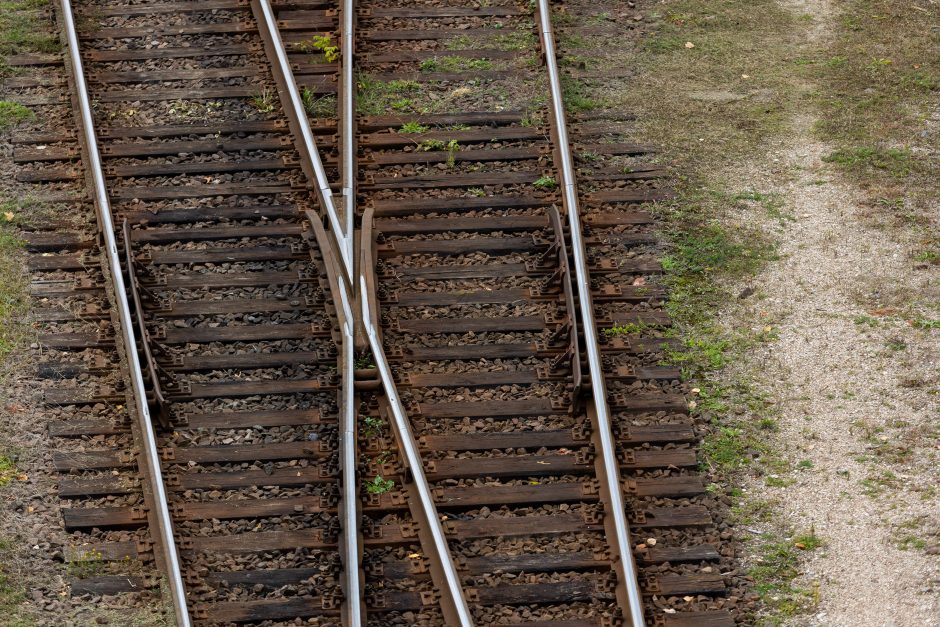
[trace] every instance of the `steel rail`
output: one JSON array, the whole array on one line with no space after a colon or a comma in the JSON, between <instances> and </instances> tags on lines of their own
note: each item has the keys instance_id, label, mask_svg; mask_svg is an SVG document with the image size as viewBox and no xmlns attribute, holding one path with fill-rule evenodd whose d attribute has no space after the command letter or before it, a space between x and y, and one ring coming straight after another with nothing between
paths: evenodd
<instances>
[{"instance_id":1,"label":"steel rail","mask_svg":"<svg viewBox=\"0 0 940 627\"><path fill-rule=\"evenodd\" d=\"M605 514L613 517L615 533L615 547L614 566L618 579L626 588L627 619L631 619L633 627L645 627L644 613L623 499L620 476L607 399L607 392L594 317L590 283L583 240L575 173L567 131L565 111L548 0L538 0L539 24L550 85L553 118L561 160L561 185L564 205L567 211L578 290L579 305L591 380L591 388L596 412L604 471L603 480L609 493L611 511Z\"/></svg>"},{"instance_id":2,"label":"steel rail","mask_svg":"<svg viewBox=\"0 0 940 627\"><path fill-rule=\"evenodd\" d=\"M345 253L351 260L350 277L354 271L355 251L354 237L355 233L356 185L358 172L356 165L356 84L354 74L355 52L355 0L344 0L342 9L341 44L341 79L340 91L342 103L340 118L342 122L340 137L342 152L341 158L342 192L344 207L345 230L343 243L345 247ZM350 287L355 293L355 284Z\"/></svg>"},{"instance_id":3,"label":"steel rail","mask_svg":"<svg viewBox=\"0 0 940 627\"><path fill-rule=\"evenodd\" d=\"M460 581L431 491L424 473L424 467L410 423L397 392L397 388L372 316L367 298L363 297L361 301L364 327L394 420L394 426L418 495L422 512L444 575L447 591L447 602L451 605L451 609L462 627L472 627L474 623L469 611ZM360 276L360 293L365 295L368 288L365 276Z\"/></svg>"},{"instance_id":4,"label":"steel rail","mask_svg":"<svg viewBox=\"0 0 940 627\"><path fill-rule=\"evenodd\" d=\"M355 294L353 242L354 196L345 196L345 228L334 201L330 183L326 175L306 112L274 15L270 0L256 0L259 11L254 12L266 42L271 45L276 63L275 75L281 77L280 86L287 94L287 103L300 131L302 142L301 156L309 160L318 197L325 212L338 248L341 262L339 280L335 282L339 289L340 321L342 327L341 370L342 402L340 432L340 459L343 511L341 515L343 538L341 550L343 565L344 612L350 627L359 627L365 623L362 609L363 591L360 579L362 549L358 533L359 527L357 465L357 426L354 382L355 376L355 311L353 305ZM352 65L352 54L342 57L343 67ZM344 100L353 98L355 93L347 90L344 94ZM343 162L347 163L348 146L344 144ZM348 44L344 39L344 52Z\"/></svg>"},{"instance_id":5,"label":"steel rail","mask_svg":"<svg viewBox=\"0 0 940 627\"><path fill-rule=\"evenodd\" d=\"M334 237L337 241L344 272L344 278L350 286L350 290L354 290L354 259L352 253L345 244L346 239L352 240L353 234L351 229L347 233L337 210L331 187L314 140L313 134L287 55L286 51L277 26L270 0L255 0L260 10L263 34L272 46L278 70L284 79L282 87L287 91L291 111L299 127L303 142L308 152L307 156L313 171L317 194L326 212ZM348 224L348 216L354 215L350 202L346 211Z\"/></svg>"},{"instance_id":6,"label":"steel rail","mask_svg":"<svg viewBox=\"0 0 940 627\"><path fill-rule=\"evenodd\" d=\"M341 377L343 414L340 430L342 497L343 563L345 567L343 588L346 596L344 603L345 624L349 627L360 627L366 623L363 611L363 593L360 578L360 556L357 466L357 424L355 412L355 315L347 285L339 276L333 284L339 289L340 317L343 338L342 347L342 373ZM315 222L315 227L323 228Z\"/></svg>"},{"instance_id":7,"label":"steel rail","mask_svg":"<svg viewBox=\"0 0 940 627\"><path fill-rule=\"evenodd\" d=\"M94 185L94 194L98 218L114 289L114 294L123 340L123 352L128 365L134 397L136 402L138 424L143 440L142 450L156 511L156 523L177 624L181 627L191 627L190 617L174 534L174 528L164 484L153 422L150 414L140 361L135 349L137 344L127 296L127 288L124 282L107 187L102 165L74 19L71 0L60 0L73 80L77 91L85 148Z\"/></svg>"}]
</instances>

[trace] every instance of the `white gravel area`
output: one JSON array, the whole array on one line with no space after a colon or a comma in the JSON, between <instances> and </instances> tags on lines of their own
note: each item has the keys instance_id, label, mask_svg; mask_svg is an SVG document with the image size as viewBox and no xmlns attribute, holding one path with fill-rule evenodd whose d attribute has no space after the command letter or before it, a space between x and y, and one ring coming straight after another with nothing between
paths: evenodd
<instances>
[{"instance_id":1,"label":"white gravel area","mask_svg":"<svg viewBox=\"0 0 940 627\"><path fill-rule=\"evenodd\" d=\"M779 427L775 444L793 469L781 477L792 484L773 488L755 480L746 489L747 498L771 501L786 525L803 534L813 528L826 545L808 554L802 577L795 583L820 594L814 613L791 620L790 625L838 627L929 627L940 623L940 330L912 326L913 319L940 319L940 268L912 260L915 234L879 219L877 208L821 160L833 148L818 142L812 131L815 120L809 113L794 122L792 133L768 150L765 162L753 162L736 178L743 190L781 194L781 217L772 219L758 206L738 220L761 223L778 243L779 258L749 284L757 293L733 306L724 321L729 328L773 329L777 337L749 355L749 363L740 366L770 398ZM811 37L803 44L810 49L829 38L838 5L834 0L780 0L793 12L813 15ZM940 216L940 199L933 216Z\"/></svg>"},{"instance_id":2,"label":"white gravel area","mask_svg":"<svg viewBox=\"0 0 940 627\"><path fill-rule=\"evenodd\" d=\"M940 267L912 260L915 234L878 215L883 211L821 161L833 149L813 136L814 116L809 112L794 122L792 132L732 178L744 190L779 195L784 205L773 219L756 203L749 214L736 217L743 222L759 221L778 243L779 260L741 288L754 287L757 293L730 306L723 323L730 329L772 330L777 338L760 346L739 368L770 398L779 427L774 444L793 469L780 477L787 486L769 487L757 479L745 488L746 499L770 501L784 524L801 534L813 529L826 545L807 554L802 576L794 583L819 594L814 612L790 620L789 625L839 627L928 627L940 625L940 356L940 329L916 329L914 319L940 319ZM790 11L813 16L811 33L804 46L809 49L826 42L837 16L835 0L780 0ZM933 212L934 229L940 219L940 199Z\"/></svg>"},{"instance_id":3,"label":"white gravel area","mask_svg":"<svg viewBox=\"0 0 940 627\"><path fill-rule=\"evenodd\" d=\"M910 246L865 225L865 210L847 186L836 181L820 159L829 149L805 138L768 168L749 176L753 188L781 193L794 220L781 229L775 221L781 258L753 281L759 292L736 308L727 323L761 329L771 325L779 337L751 355L749 366L779 412L777 442L794 469L788 476L796 482L784 487L749 486L748 497L775 501L786 522L799 532L813 528L827 545L809 556L802 584L821 589L818 612L793 624L837 626L940 626L940 562L935 541L940 525L940 469L937 465L940 367L939 330L914 330L902 315L892 314L906 295L915 309L929 298L937 302L940 279L938 269L917 269L910 259Z\"/></svg>"}]
</instances>

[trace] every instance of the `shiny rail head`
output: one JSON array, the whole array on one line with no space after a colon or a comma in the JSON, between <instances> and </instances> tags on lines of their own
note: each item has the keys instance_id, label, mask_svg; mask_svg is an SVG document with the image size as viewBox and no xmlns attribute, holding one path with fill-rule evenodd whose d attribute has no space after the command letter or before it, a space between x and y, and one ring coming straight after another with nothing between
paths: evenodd
<instances>
[{"instance_id":1,"label":"shiny rail head","mask_svg":"<svg viewBox=\"0 0 940 627\"><path fill-rule=\"evenodd\" d=\"M67 43L69 63L79 109L86 161L86 167L90 168L94 184L94 193L109 268L113 284L113 296L117 307L124 348L124 358L127 363L140 426L143 454L154 502L158 541L162 549L164 565L177 624L183 627L189 627L191 623L186 595L174 535L174 528L162 475L154 428L148 407L147 394L139 357L133 348L137 343L120 260L106 181L103 170L92 111L71 1L59 0Z\"/></svg>"},{"instance_id":2,"label":"shiny rail head","mask_svg":"<svg viewBox=\"0 0 940 627\"><path fill-rule=\"evenodd\" d=\"M618 597L626 597L621 603L624 616L635 627L645 627L645 616L623 499L620 474L607 401L607 391L598 342L586 255L581 226L576 177L568 136L563 94L551 19L551 8L548 0L538 0L537 13L550 89L552 118L560 163L563 205L567 213L578 289L579 308L582 314L582 325L589 367L595 417L599 434L604 471L603 483L609 502L606 508L614 523L614 549L618 556L613 565L618 577Z\"/></svg>"}]
</instances>

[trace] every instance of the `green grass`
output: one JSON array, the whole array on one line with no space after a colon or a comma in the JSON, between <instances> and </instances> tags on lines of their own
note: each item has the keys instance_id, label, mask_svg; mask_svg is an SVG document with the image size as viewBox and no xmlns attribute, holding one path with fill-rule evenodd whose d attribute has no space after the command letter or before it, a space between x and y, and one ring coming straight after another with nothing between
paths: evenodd
<instances>
[{"instance_id":1,"label":"green grass","mask_svg":"<svg viewBox=\"0 0 940 627\"><path fill-rule=\"evenodd\" d=\"M493 62L488 59L482 58L472 58L457 56L442 56L423 60L419 67L421 72L448 72L481 71L492 70L494 66Z\"/></svg>"},{"instance_id":2,"label":"green grass","mask_svg":"<svg viewBox=\"0 0 940 627\"><path fill-rule=\"evenodd\" d=\"M729 427L721 427L703 442L702 453L707 463L711 466L727 472L748 464L750 460L748 454L749 446L748 437L742 429Z\"/></svg>"},{"instance_id":3,"label":"green grass","mask_svg":"<svg viewBox=\"0 0 940 627\"><path fill-rule=\"evenodd\" d=\"M934 329L940 329L940 319L934 320L930 319L918 318L912 321L912 327L923 330Z\"/></svg>"},{"instance_id":4,"label":"green grass","mask_svg":"<svg viewBox=\"0 0 940 627\"><path fill-rule=\"evenodd\" d=\"M662 9L662 17L655 29L632 55L641 70L628 86L610 96L624 111L642 111L644 138L654 142L665 150L669 159L697 184L699 175L713 177L715 166L763 153L768 139L782 132L791 114L801 108L803 100L799 83L793 76L792 54L786 36L800 30L795 16L773 0L736 1L732 0L674 0Z\"/></svg>"},{"instance_id":5,"label":"green grass","mask_svg":"<svg viewBox=\"0 0 940 627\"><path fill-rule=\"evenodd\" d=\"M24 53L56 53L61 47L58 37L48 34L41 23L38 10L50 5L47 0L1 0L0 5L0 76L11 72L4 59L9 56Z\"/></svg>"},{"instance_id":6,"label":"green grass","mask_svg":"<svg viewBox=\"0 0 940 627\"><path fill-rule=\"evenodd\" d=\"M261 113L270 113L274 111L276 102L275 98L276 96L275 92L264 86L259 93L252 97L251 101L253 106Z\"/></svg>"},{"instance_id":7,"label":"green grass","mask_svg":"<svg viewBox=\"0 0 940 627\"><path fill-rule=\"evenodd\" d=\"M324 118L335 117L336 113L336 96L330 95L317 96L315 92L305 87L301 93L301 97L304 108L308 115L314 118Z\"/></svg>"},{"instance_id":8,"label":"green grass","mask_svg":"<svg viewBox=\"0 0 940 627\"><path fill-rule=\"evenodd\" d=\"M14 461L8 455L0 455L0 487L6 486L11 481L15 478L18 472Z\"/></svg>"},{"instance_id":9,"label":"green grass","mask_svg":"<svg viewBox=\"0 0 940 627\"><path fill-rule=\"evenodd\" d=\"M800 553L814 551L824 545L822 541L813 531L807 534L799 535L789 539L777 537L758 545L756 558L748 573L754 580L755 589L768 609L770 614L762 624L779 625L795 616L805 612L818 602L818 592L795 586L794 581L801 573L800 565L801 559Z\"/></svg>"},{"instance_id":10,"label":"green grass","mask_svg":"<svg viewBox=\"0 0 940 627\"><path fill-rule=\"evenodd\" d=\"M365 416L362 420L360 429L364 437L368 438L380 436L386 423L383 419L371 416Z\"/></svg>"},{"instance_id":11,"label":"green grass","mask_svg":"<svg viewBox=\"0 0 940 627\"><path fill-rule=\"evenodd\" d=\"M911 151L907 149L896 149L868 146L859 146L838 149L830 153L823 158L824 162L832 163L857 174L871 174L874 170L879 170L896 177L905 177L911 173L912 161Z\"/></svg>"},{"instance_id":12,"label":"green grass","mask_svg":"<svg viewBox=\"0 0 940 627\"><path fill-rule=\"evenodd\" d=\"M494 48L507 51L530 51L536 49L538 45L536 37L532 32L525 30L521 30L513 33L501 34L491 38L489 42Z\"/></svg>"},{"instance_id":13,"label":"green grass","mask_svg":"<svg viewBox=\"0 0 940 627\"><path fill-rule=\"evenodd\" d=\"M14 102L6 101L0 101L0 131L4 131L9 129L22 122L33 119L34 115L30 109Z\"/></svg>"},{"instance_id":14,"label":"green grass","mask_svg":"<svg viewBox=\"0 0 940 627\"><path fill-rule=\"evenodd\" d=\"M107 564L102 558L102 554L96 549L93 548L84 552L79 557L67 563L67 571L68 575L75 578L82 579L93 577L103 574L107 568Z\"/></svg>"},{"instance_id":15,"label":"green grass","mask_svg":"<svg viewBox=\"0 0 940 627\"><path fill-rule=\"evenodd\" d=\"M566 75L562 75L561 79L563 100L566 112L570 114L574 114L591 111L600 108L603 103L595 98L588 97L585 93L585 90L582 83Z\"/></svg>"},{"instance_id":16,"label":"green grass","mask_svg":"<svg viewBox=\"0 0 940 627\"><path fill-rule=\"evenodd\" d=\"M628 324L619 325L605 329L603 332L607 337L616 336L641 334L652 326L644 323L626 323Z\"/></svg>"},{"instance_id":17,"label":"green grass","mask_svg":"<svg viewBox=\"0 0 940 627\"><path fill-rule=\"evenodd\" d=\"M409 121L401 126L398 133L409 134L416 134L425 133L429 131L430 127L421 124L415 121Z\"/></svg>"},{"instance_id":18,"label":"green grass","mask_svg":"<svg viewBox=\"0 0 940 627\"><path fill-rule=\"evenodd\" d=\"M20 258L22 254L22 243L8 225L0 225L0 361L4 358L16 347L23 336L24 331L20 321L27 307L28 301L26 279L23 273ZM0 221L6 221L6 215L1 215ZM10 206L3 202L2 207Z\"/></svg>"},{"instance_id":19,"label":"green grass","mask_svg":"<svg viewBox=\"0 0 940 627\"><path fill-rule=\"evenodd\" d=\"M935 200L940 194L940 136L927 126L940 93L940 67L935 53L940 42L936 29L940 19L940 4L928 3L913 9L884 0L846 0L838 3L839 23L832 46L825 52L829 61L814 68L811 75L821 87L814 96L819 112L815 133L834 148L826 159L873 202L881 198L902 198L901 212L895 205L878 203L866 217L877 229L889 225L909 231L908 236L919 242L911 256L913 263L940 264L940 221L936 215Z\"/></svg>"},{"instance_id":20,"label":"green grass","mask_svg":"<svg viewBox=\"0 0 940 627\"><path fill-rule=\"evenodd\" d=\"M533 186L537 189L544 191L549 191L554 190L557 186L557 182L553 177L549 176L541 176L533 182Z\"/></svg>"},{"instance_id":21,"label":"green grass","mask_svg":"<svg viewBox=\"0 0 940 627\"><path fill-rule=\"evenodd\" d=\"M418 143L417 148L421 151L436 151L445 150L446 144L443 140L435 139L425 139Z\"/></svg>"},{"instance_id":22,"label":"green grass","mask_svg":"<svg viewBox=\"0 0 940 627\"><path fill-rule=\"evenodd\" d=\"M421 86L418 82L411 80L395 80L387 82L378 81L367 75L361 75L358 80L358 108L360 113L364 115L380 115L392 110L404 111L409 109L413 104L415 99L421 92Z\"/></svg>"},{"instance_id":23,"label":"green grass","mask_svg":"<svg viewBox=\"0 0 940 627\"><path fill-rule=\"evenodd\" d=\"M25 592L15 577L6 571L5 565L10 563L12 542L5 540L0 540L0 610L4 617L4 624L13 627L25 627L33 623L22 618L19 609L26 600Z\"/></svg>"},{"instance_id":24,"label":"green grass","mask_svg":"<svg viewBox=\"0 0 940 627\"><path fill-rule=\"evenodd\" d=\"M357 356L354 362L355 369L371 369L376 367L375 361L371 352L366 352Z\"/></svg>"},{"instance_id":25,"label":"green grass","mask_svg":"<svg viewBox=\"0 0 940 627\"><path fill-rule=\"evenodd\" d=\"M671 251L661 260L666 273L666 281L671 293L667 308L680 327L688 330L708 323L730 296L725 285L757 273L773 255L772 245L764 236L746 225L731 225L717 218L740 202L718 188L684 189L675 201L659 204L655 211L664 220L665 234L671 243ZM689 333L699 342L714 344L705 333Z\"/></svg>"}]
</instances>

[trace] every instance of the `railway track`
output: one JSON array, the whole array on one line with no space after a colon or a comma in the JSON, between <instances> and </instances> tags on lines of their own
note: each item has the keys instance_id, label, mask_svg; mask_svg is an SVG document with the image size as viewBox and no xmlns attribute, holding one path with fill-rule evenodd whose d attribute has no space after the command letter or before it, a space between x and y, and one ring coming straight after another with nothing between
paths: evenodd
<instances>
[{"instance_id":1,"label":"railway track","mask_svg":"<svg viewBox=\"0 0 940 627\"><path fill-rule=\"evenodd\" d=\"M566 115L562 95L571 77L560 70L548 3L503 2L471 7L455 3L232 0L126 3L61 1L59 17L72 53L55 80L72 85L78 135L63 128L21 136L15 157L42 193L83 216L84 224L30 236L35 295L49 304L41 312L46 377L71 381L45 398L66 419L54 424L64 448L55 460L75 562L93 556L107 567L73 582L73 595L111 595L153 590L164 576L179 623L328 624L733 625L720 566L724 559L695 455L696 436L676 369L661 366L664 293L657 286L652 218L640 205L665 196L647 147L632 144L616 121L597 114ZM51 95L50 113L68 108Z\"/></svg>"}]
</instances>

